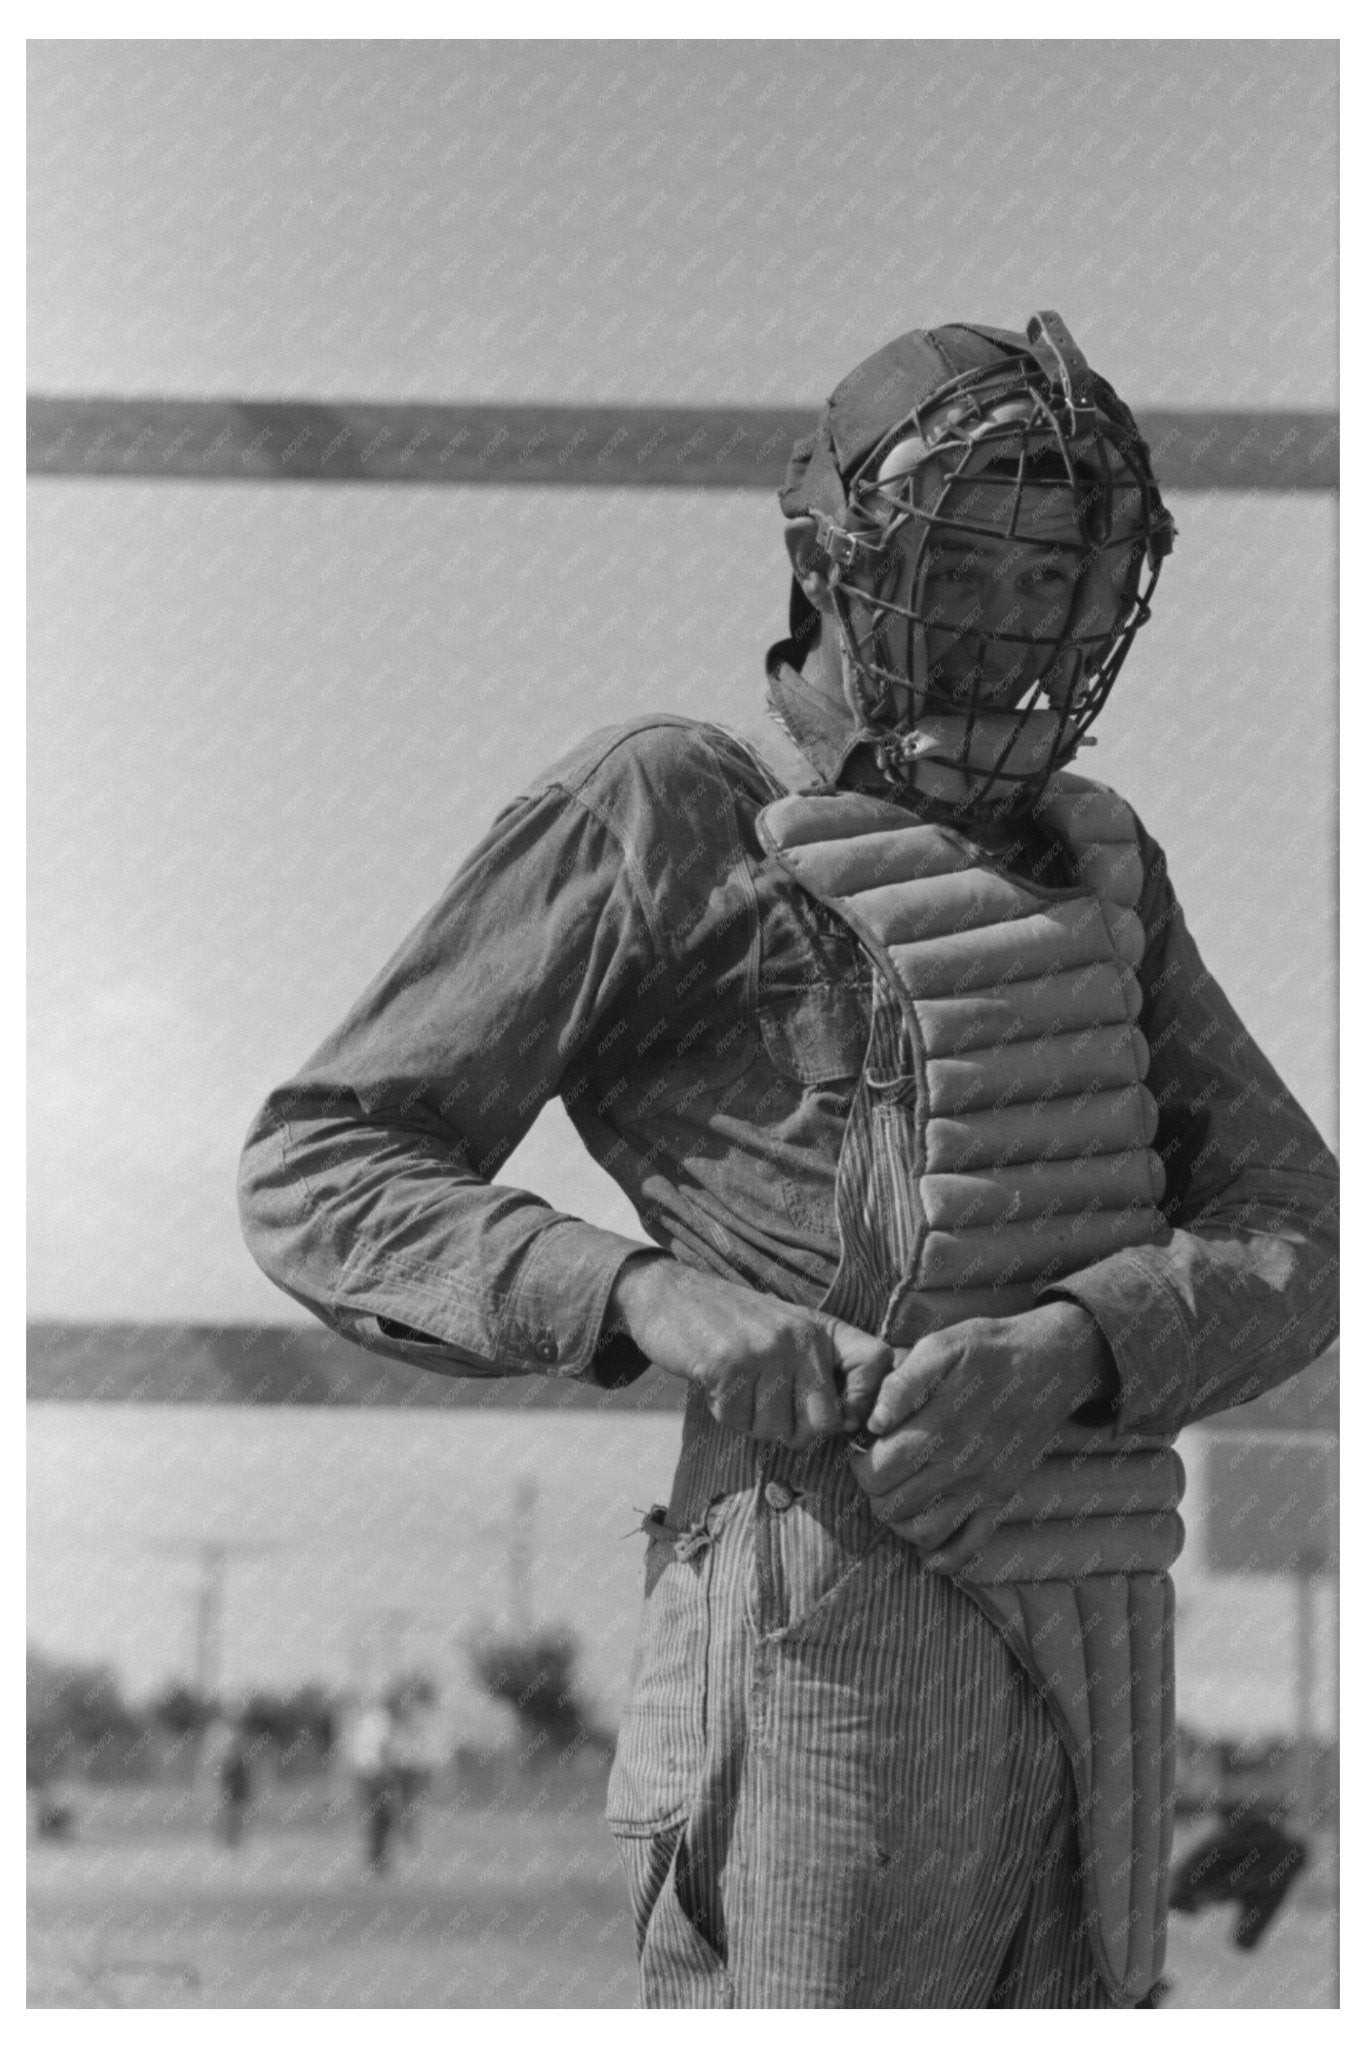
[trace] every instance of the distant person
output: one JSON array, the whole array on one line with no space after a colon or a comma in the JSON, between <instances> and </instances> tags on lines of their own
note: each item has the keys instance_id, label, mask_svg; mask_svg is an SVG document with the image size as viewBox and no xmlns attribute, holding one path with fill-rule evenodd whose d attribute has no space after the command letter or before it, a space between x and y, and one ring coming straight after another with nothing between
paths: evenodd
<instances>
[{"instance_id":1,"label":"distant person","mask_svg":"<svg viewBox=\"0 0 1366 2048\"><path fill-rule=\"evenodd\" d=\"M1170 1901L1172 1910L1191 1915L1210 1905L1233 1902L1240 1908L1231 1937L1238 1949L1255 1950L1280 1912L1292 1886L1309 1862L1307 1846L1270 1815L1256 1811L1238 1816L1225 1815L1217 1829L1189 1852L1173 1873Z\"/></svg>"},{"instance_id":2,"label":"distant person","mask_svg":"<svg viewBox=\"0 0 1366 2048\"><path fill-rule=\"evenodd\" d=\"M435 1777L446 1762L445 1730L435 1689L421 1682L401 1690L394 1698L392 1725L388 1750L395 1781L398 1831L407 1847L417 1847L422 1816Z\"/></svg>"},{"instance_id":3,"label":"distant person","mask_svg":"<svg viewBox=\"0 0 1366 2048\"><path fill-rule=\"evenodd\" d=\"M250 1810L253 1791L253 1743L240 1719L217 1716L206 1727L199 1758L199 1767L208 1777L215 1790L214 1824L219 1837L226 1847L236 1849L242 1842Z\"/></svg>"},{"instance_id":4,"label":"distant person","mask_svg":"<svg viewBox=\"0 0 1366 2048\"><path fill-rule=\"evenodd\" d=\"M393 1711L388 1701L376 1700L363 1705L348 1724L344 1744L345 1758L353 1775L362 1823L365 1862L373 1875L383 1875L389 1867L400 1811L399 1784L393 1761L392 1744L395 1723Z\"/></svg>"},{"instance_id":5,"label":"distant person","mask_svg":"<svg viewBox=\"0 0 1366 2048\"><path fill-rule=\"evenodd\" d=\"M789 637L770 650L763 733L653 713L589 736L506 805L439 901L301 1072L272 1093L249 1135L240 1183L247 1241L269 1275L347 1340L450 1375L537 1374L617 1388L653 1367L688 1383L683 1449L670 1504L649 1516L644 1634L607 1800L630 1885L646 2007L1133 2007L1162 1967L1173 1751L1172 1563L1180 1544L1178 1430L1287 1380L1335 1333L1335 1162L1220 990L1188 933L1161 850L1120 795L1071 771L1150 607L1176 531L1133 415L1052 312L1019 332L965 322L904 333L853 370L793 454L780 498L790 562ZM637 1210L648 1244L587 1224L496 1178L552 1097ZM1163 755L1200 740L1279 748L1294 806L1294 734L1250 732L1231 683L1189 669L1186 721L1149 733ZM1274 839L1237 838L1213 811L1201 820L1208 862L1227 862L1254 923L1272 894ZM680 498L676 613L641 632L690 649L712 593ZM595 564L585 544L575 601L629 609L630 571ZM546 694L594 691L539 648ZM735 649L735 716L747 720L744 650ZM509 761L540 743L510 723Z\"/></svg>"},{"instance_id":6,"label":"distant person","mask_svg":"<svg viewBox=\"0 0 1366 2048\"><path fill-rule=\"evenodd\" d=\"M74 1840L77 1814L74 1802L60 1790L57 1784L30 1775L27 1784L35 1833L40 1840L64 1843Z\"/></svg>"},{"instance_id":7,"label":"distant person","mask_svg":"<svg viewBox=\"0 0 1366 2048\"><path fill-rule=\"evenodd\" d=\"M66 1842L74 1838L77 1815L76 1807L52 1759L53 1746L50 1731L29 1725L26 1752L26 1787L35 1835L40 1839L52 1842Z\"/></svg>"}]
</instances>

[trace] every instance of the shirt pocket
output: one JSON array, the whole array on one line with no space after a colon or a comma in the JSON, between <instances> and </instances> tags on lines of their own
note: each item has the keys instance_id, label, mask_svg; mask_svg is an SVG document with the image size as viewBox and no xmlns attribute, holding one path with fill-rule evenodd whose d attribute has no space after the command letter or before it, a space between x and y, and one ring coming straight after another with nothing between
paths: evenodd
<instances>
[{"instance_id":1,"label":"shirt pocket","mask_svg":"<svg viewBox=\"0 0 1366 2048\"><path fill-rule=\"evenodd\" d=\"M761 1038L768 1061L781 1074L805 1088L845 1086L851 1095L860 1072L867 1038L867 1024L856 989L846 984L821 982L790 991L772 992L760 998L758 1014Z\"/></svg>"},{"instance_id":2,"label":"shirt pocket","mask_svg":"<svg viewBox=\"0 0 1366 2048\"><path fill-rule=\"evenodd\" d=\"M784 1079L802 1089L841 1089L851 1094L861 1069L867 1040L870 965L855 934L833 911L798 888L784 872L768 869L757 877L760 914L760 958L756 1002L758 1035L769 1065Z\"/></svg>"},{"instance_id":3,"label":"shirt pocket","mask_svg":"<svg viewBox=\"0 0 1366 2048\"><path fill-rule=\"evenodd\" d=\"M836 1170L862 1067L867 1028L856 988L832 982L767 993L759 1002L757 1016L762 1066L769 1072L764 1098L779 1109L770 1126L775 1139L774 1162L786 1217L803 1236L833 1246L836 1240Z\"/></svg>"}]
</instances>

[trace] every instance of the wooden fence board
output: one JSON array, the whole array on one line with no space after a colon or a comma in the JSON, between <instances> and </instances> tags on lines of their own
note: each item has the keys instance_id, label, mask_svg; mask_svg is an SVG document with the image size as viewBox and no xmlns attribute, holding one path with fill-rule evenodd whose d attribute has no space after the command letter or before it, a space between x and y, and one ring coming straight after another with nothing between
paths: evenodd
<instances>
[{"instance_id":1,"label":"wooden fence board","mask_svg":"<svg viewBox=\"0 0 1366 2048\"><path fill-rule=\"evenodd\" d=\"M28 401L28 467L31 475L215 480L657 488L777 489L794 439L814 425L814 410L785 408L366 403L37 396ZM1323 411L1155 410L1140 415L1160 479L1169 490L1333 490L1338 480L1338 415Z\"/></svg>"},{"instance_id":2,"label":"wooden fence board","mask_svg":"<svg viewBox=\"0 0 1366 2048\"><path fill-rule=\"evenodd\" d=\"M609 1393L539 1374L458 1379L391 1361L352 1345L315 1323L263 1324L68 1322L31 1321L27 1333L28 1399L216 1404L449 1408L556 1408L669 1411L683 1406L684 1383L653 1370L629 1386ZM1338 1427L1339 1360L1336 1344L1317 1363L1258 1400L1194 1426L1201 1434L1334 1434Z\"/></svg>"},{"instance_id":3,"label":"wooden fence board","mask_svg":"<svg viewBox=\"0 0 1366 2048\"><path fill-rule=\"evenodd\" d=\"M539 1374L460 1378L420 1369L364 1351L315 1324L78 1323L37 1321L27 1331L27 1399L216 1405L476 1409L681 1410L685 1390L682 1382L652 1371L627 1388L610 1392Z\"/></svg>"}]
</instances>

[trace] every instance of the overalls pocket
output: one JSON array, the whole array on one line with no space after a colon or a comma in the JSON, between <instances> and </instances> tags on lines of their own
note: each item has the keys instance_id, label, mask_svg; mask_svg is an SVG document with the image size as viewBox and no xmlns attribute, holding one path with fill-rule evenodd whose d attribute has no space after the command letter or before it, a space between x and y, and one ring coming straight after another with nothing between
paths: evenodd
<instances>
[{"instance_id":1,"label":"overalls pocket","mask_svg":"<svg viewBox=\"0 0 1366 2048\"><path fill-rule=\"evenodd\" d=\"M800 1639L849 1607L860 1607L866 1569L876 1556L895 1556L900 1546L874 1516L866 1498L847 1474L847 1452L842 1443L820 1446L801 1461L774 1460L782 1476L771 1476L760 1490L756 1508L755 1543L748 1606L750 1622L759 1639Z\"/></svg>"},{"instance_id":2,"label":"overalls pocket","mask_svg":"<svg viewBox=\"0 0 1366 2048\"><path fill-rule=\"evenodd\" d=\"M637 1949L641 1967L642 2005L648 2009L729 2008L734 2002L718 1908L712 1894L714 1880L704 1858L699 1869L697 1845L690 1841L687 1824L681 1821L641 1838L617 1833L631 1897Z\"/></svg>"},{"instance_id":3,"label":"overalls pocket","mask_svg":"<svg viewBox=\"0 0 1366 2048\"><path fill-rule=\"evenodd\" d=\"M744 1497L733 1494L710 1504L698 1522L686 1527L670 1524L664 1507L653 1507L643 1523L648 1539L645 1573L645 1601L636 1653L632 1696L621 1725L607 1796L606 1824L617 1835L647 1836L683 1820L691 1807L703 1769L707 1734L707 1698L718 1546Z\"/></svg>"}]
</instances>

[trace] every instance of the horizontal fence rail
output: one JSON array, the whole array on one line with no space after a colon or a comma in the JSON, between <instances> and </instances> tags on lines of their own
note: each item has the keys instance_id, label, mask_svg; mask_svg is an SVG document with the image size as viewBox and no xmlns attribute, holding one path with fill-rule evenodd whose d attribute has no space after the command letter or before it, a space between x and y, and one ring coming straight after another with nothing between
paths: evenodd
<instances>
[{"instance_id":1,"label":"horizontal fence rail","mask_svg":"<svg viewBox=\"0 0 1366 2048\"><path fill-rule=\"evenodd\" d=\"M540 1374L457 1378L369 1353L316 1324L259 1324L78 1322L34 1320L27 1327L27 1392L29 1401L144 1402L210 1405L418 1407L424 1409L551 1408L682 1411L684 1382L652 1369L627 1386L609 1392ZM1195 1426L1202 1432L1335 1435L1339 1422L1339 1364L1336 1344L1319 1361L1254 1402Z\"/></svg>"},{"instance_id":2,"label":"horizontal fence rail","mask_svg":"<svg viewBox=\"0 0 1366 2048\"><path fill-rule=\"evenodd\" d=\"M775 489L782 481L793 441L815 425L815 408L461 404L31 397L28 402L28 470L42 476L270 481ZM1331 491L1338 487L1338 415L1323 410L1152 410L1139 415L1162 484L1173 490Z\"/></svg>"},{"instance_id":3,"label":"horizontal fence rail","mask_svg":"<svg viewBox=\"0 0 1366 2048\"><path fill-rule=\"evenodd\" d=\"M541 1374L518 1373L457 1378L443 1372L420 1369L367 1352L315 1324L260 1324L31 1322L27 1331L27 1400L214 1405L411 1408L426 1410L552 1409L682 1411L685 1389L681 1380L652 1371L628 1386L611 1392Z\"/></svg>"}]
</instances>

